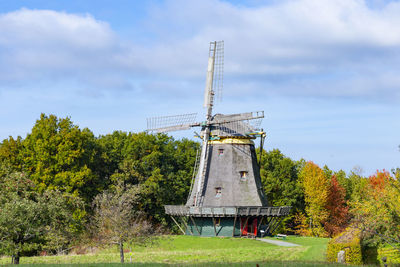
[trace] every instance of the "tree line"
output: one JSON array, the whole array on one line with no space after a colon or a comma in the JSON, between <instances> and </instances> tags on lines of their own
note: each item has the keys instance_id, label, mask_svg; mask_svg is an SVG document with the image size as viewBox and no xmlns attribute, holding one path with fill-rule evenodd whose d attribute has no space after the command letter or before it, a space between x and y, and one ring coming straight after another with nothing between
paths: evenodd
<instances>
[{"instance_id":1,"label":"tree line","mask_svg":"<svg viewBox=\"0 0 400 267\"><path fill-rule=\"evenodd\" d=\"M196 152L199 148L199 143L188 139L176 140L165 134L130 133L118 131L105 135L96 136L87 128L81 129L68 118L58 118L53 115L42 114L25 138L11 136L0 143L0 254L13 255L17 264L21 255L34 255L40 253L66 253L71 247L88 240L119 244L121 251L121 260L123 260L123 243L134 238L138 242L162 227L173 232L177 230L164 212L163 204L184 204L189 192ZM334 172L326 166L321 168L312 162L303 160L295 161L276 150L261 153L260 166L263 188L270 204L276 206L288 205L293 207L291 215L286 218L278 231L311 236L334 236L355 220L363 224L366 242L377 244L383 240L379 235L400 240L400 196L399 171L379 171L371 177L363 177L357 170L347 174L343 171Z\"/></svg>"},{"instance_id":2,"label":"tree line","mask_svg":"<svg viewBox=\"0 0 400 267\"><path fill-rule=\"evenodd\" d=\"M284 221L279 230L305 236L328 237L334 237L343 232L349 226L358 228L362 234L361 238L363 247L376 247L386 243L400 249L400 168L395 168L390 172L385 170L379 171L368 177L362 176L362 170L355 169L347 174L342 170L334 172L326 166L321 167L311 161L300 160L295 161L283 155L278 149L264 153L261 160L261 177L266 195L271 205L289 205L293 207L290 215Z\"/></svg>"}]
</instances>

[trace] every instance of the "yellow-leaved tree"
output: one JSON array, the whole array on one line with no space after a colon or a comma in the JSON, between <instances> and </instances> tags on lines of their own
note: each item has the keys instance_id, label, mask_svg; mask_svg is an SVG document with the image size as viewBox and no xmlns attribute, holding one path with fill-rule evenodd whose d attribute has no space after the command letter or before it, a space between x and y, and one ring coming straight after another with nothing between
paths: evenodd
<instances>
[{"instance_id":1,"label":"yellow-leaved tree","mask_svg":"<svg viewBox=\"0 0 400 267\"><path fill-rule=\"evenodd\" d=\"M305 210L306 210L309 228L307 232L314 236L324 237L328 235L323 226L323 222L327 220L329 213L326 207L327 202L328 198L329 186L329 181L324 174L323 170L319 166L314 163L310 161L306 163L304 167L300 173L300 182L304 191L304 194L306 206Z\"/></svg>"}]
</instances>

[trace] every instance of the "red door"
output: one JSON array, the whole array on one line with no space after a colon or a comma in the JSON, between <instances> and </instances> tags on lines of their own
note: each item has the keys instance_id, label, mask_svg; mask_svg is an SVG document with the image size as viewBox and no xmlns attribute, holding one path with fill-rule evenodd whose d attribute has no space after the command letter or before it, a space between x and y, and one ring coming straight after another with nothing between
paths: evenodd
<instances>
[{"instance_id":1,"label":"red door","mask_svg":"<svg viewBox=\"0 0 400 267\"><path fill-rule=\"evenodd\" d=\"M256 237L257 235L257 219L255 219L257 218L253 219L252 223L253 233Z\"/></svg>"}]
</instances>

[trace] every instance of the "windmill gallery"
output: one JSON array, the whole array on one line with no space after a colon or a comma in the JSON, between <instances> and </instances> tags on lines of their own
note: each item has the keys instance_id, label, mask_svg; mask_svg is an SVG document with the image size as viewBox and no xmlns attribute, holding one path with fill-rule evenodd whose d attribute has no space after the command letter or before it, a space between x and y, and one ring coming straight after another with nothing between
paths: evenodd
<instances>
[{"instance_id":1,"label":"windmill gallery","mask_svg":"<svg viewBox=\"0 0 400 267\"><path fill-rule=\"evenodd\" d=\"M264 111L224 115L225 114L212 114L215 96L219 94L222 88L223 64L224 54L223 56L224 45L223 41L210 43L204 104L206 111L206 120L202 122L193 122L196 114L190 114L152 118L148 118L148 130L152 132L164 132L189 129L193 127L201 127L200 137L202 141L201 151L197 156L190 192L185 205L165 205L165 212L170 215L173 220L184 234L204 236L251 236L251 237L268 235L278 226L283 217L288 215L291 207L287 206L275 207L269 206L262 189L259 166L255 150L254 141L258 136L261 140L261 148L266 134L258 128L259 124L264 116Z\"/></svg>"}]
</instances>

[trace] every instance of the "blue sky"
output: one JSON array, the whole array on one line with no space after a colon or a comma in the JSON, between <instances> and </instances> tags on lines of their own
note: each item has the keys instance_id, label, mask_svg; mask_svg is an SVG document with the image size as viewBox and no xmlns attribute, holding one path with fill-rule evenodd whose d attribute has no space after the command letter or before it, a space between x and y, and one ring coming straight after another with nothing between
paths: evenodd
<instances>
[{"instance_id":1,"label":"blue sky","mask_svg":"<svg viewBox=\"0 0 400 267\"><path fill-rule=\"evenodd\" d=\"M215 112L230 113L264 110L266 115L262 125L267 134L266 149L278 148L286 155L294 159L304 158L337 170L342 169L348 172L354 168L362 169L364 175L371 175L377 170L399 167L400 67L400 5L399 1L324 0L272 1L221 1L215 0L193 1L182 0L168 1L88 0L84 1L38 0L0 1L0 139L18 135L25 137L42 112L63 117L70 116L73 122L82 128L87 127L97 135L110 133L115 130L139 132L146 129L146 117L198 112L198 120L202 120L204 112L202 106L209 41L225 40L225 69L223 101L216 106ZM176 138L193 136L192 130L173 134Z\"/></svg>"}]
</instances>

